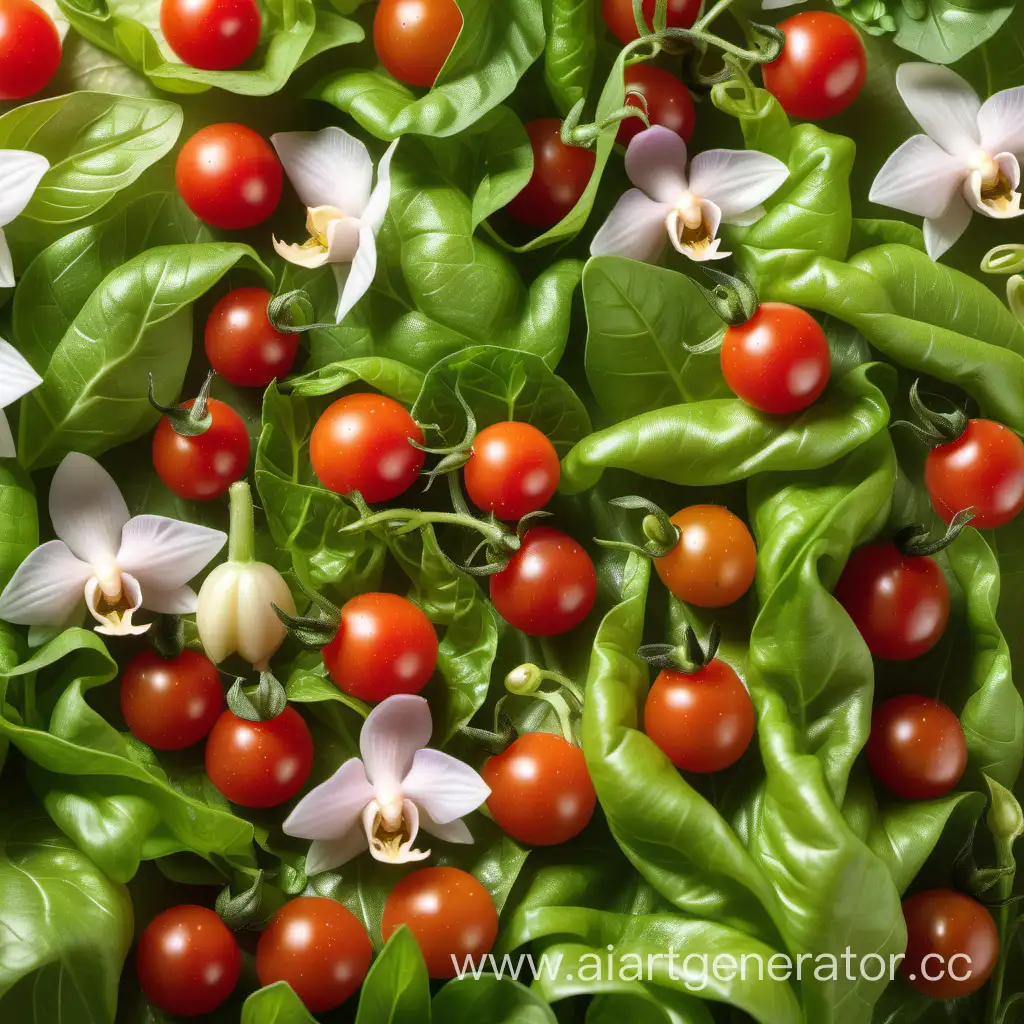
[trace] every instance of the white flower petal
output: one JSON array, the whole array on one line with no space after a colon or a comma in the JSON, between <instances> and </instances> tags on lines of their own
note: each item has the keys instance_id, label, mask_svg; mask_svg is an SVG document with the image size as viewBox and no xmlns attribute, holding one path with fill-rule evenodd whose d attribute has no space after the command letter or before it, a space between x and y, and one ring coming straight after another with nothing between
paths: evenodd
<instances>
[{"instance_id":1,"label":"white flower petal","mask_svg":"<svg viewBox=\"0 0 1024 1024\"><path fill-rule=\"evenodd\" d=\"M491 791L479 774L469 766L445 753L432 749L421 749L415 753L411 770L402 781L402 794L412 800L436 822L443 825L474 810L486 801Z\"/></svg>"},{"instance_id":2,"label":"white flower petal","mask_svg":"<svg viewBox=\"0 0 1024 1024\"><path fill-rule=\"evenodd\" d=\"M90 577L85 586L85 596L87 609L99 624L94 628L97 632L112 636L135 635L142 634L149 630L151 623L140 625L133 624L132 618L142 605L141 587L136 579L128 573L122 573L120 578L122 590L122 599L117 610L110 610L96 577Z\"/></svg>"},{"instance_id":3,"label":"white flower petal","mask_svg":"<svg viewBox=\"0 0 1024 1024\"><path fill-rule=\"evenodd\" d=\"M66 544L57 539L43 544L30 553L18 568L0 596L0 619L20 625L60 625L67 621L82 600L85 585L92 575L91 566L75 557Z\"/></svg>"},{"instance_id":4,"label":"white flower petal","mask_svg":"<svg viewBox=\"0 0 1024 1024\"><path fill-rule=\"evenodd\" d=\"M328 264L328 250L320 246L315 246L307 244L285 243L272 236L272 242L276 253L290 263L309 269L315 269Z\"/></svg>"},{"instance_id":5,"label":"white flower petal","mask_svg":"<svg viewBox=\"0 0 1024 1024\"><path fill-rule=\"evenodd\" d=\"M333 206L350 216L361 217L369 200L372 177L372 161L364 144L340 128L332 126L317 132L291 132L272 135L271 141L300 200L305 207Z\"/></svg>"},{"instance_id":6,"label":"white flower petal","mask_svg":"<svg viewBox=\"0 0 1024 1024\"><path fill-rule=\"evenodd\" d=\"M591 255L617 255L644 262L655 262L663 251L667 241L665 223L665 218L670 208L668 204L658 203L650 199L640 189L630 189L618 201L594 237L590 249Z\"/></svg>"},{"instance_id":7,"label":"white flower petal","mask_svg":"<svg viewBox=\"0 0 1024 1024\"><path fill-rule=\"evenodd\" d=\"M38 154L23 150L0 150L0 227L5 226L15 219L26 207L43 176L50 167L46 158Z\"/></svg>"},{"instance_id":8,"label":"white flower petal","mask_svg":"<svg viewBox=\"0 0 1024 1024\"><path fill-rule=\"evenodd\" d=\"M990 154L1002 151L1008 151L1018 155L1024 153L1024 86L1018 86L997 92L982 104L977 119L981 148Z\"/></svg>"},{"instance_id":9,"label":"white flower petal","mask_svg":"<svg viewBox=\"0 0 1024 1024\"><path fill-rule=\"evenodd\" d=\"M144 588L152 587L158 590L172 590L186 583L205 567L227 542L227 535L221 531L156 515L140 515L131 519L123 527L120 547L116 557L117 563L123 571L134 574Z\"/></svg>"},{"instance_id":10,"label":"white flower petal","mask_svg":"<svg viewBox=\"0 0 1024 1024\"><path fill-rule=\"evenodd\" d=\"M360 735L360 750L367 777L375 789L401 792L401 783L412 767L415 754L429 742L432 726L429 705L425 699L416 695L398 694L385 699L371 711L364 723Z\"/></svg>"},{"instance_id":11,"label":"white flower petal","mask_svg":"<svg viewBox=\"0 0 1024 1024\"><path fill-rule=\"evenodd\" d=\"M397 138L391 144L382 157L377 169L377 183L372 192L368 203L362 215L362 220L370 226L375 234L379 231L386 216L391 193L390 166L398 142Z\"/></svg>"},{"instance_id":12,"label":"white flower petal","mask_svg":"<svg viewBox=\"0 0 1024 1024\"><path fill-rule=\"evenodd\" d=\"M887 160L874 179L869 195L870 201L924 217L938 217L944 211L966 175L966 169L962 159L950 155L927 135L916 135L901 145Z\"/></svg>"},{"instance_id":13,"label":"white flower petal","mask_svg":"<svg viewBox=\"0 0 1024 1024\"><path fill-rule=\"evenodd\" d=\"M947 67L929 63L912 62L900 65L896 74L897 88L907 107L925 133L949 154L966 159L980 146L978 119L981 104L972 87L959 75Z\"/></svg>"},{"instance_id":14,"label":"white flower petal","mask_svg":"<svg viewBox=\"0 0 1024 1024\"><path fill-rule=\"evenodd\" d=\"M329 262L335 263L342 262L347 263L353 260L358 250L359 245L361 221L357 218L345 217L332 220L328 226L328 242L327 257Z\"/></svg>"},{"instance_id":15,"label":"white flower petal","mask_svg":"<svg viewBox=\"0 0 1024 1024\"><path fill-rule=\"evenodd\" d=\"M96 566L113 562L121 543L122 529L130 518L128 508L113 478L91 457L78 453L69 453L62 461L54 474L49 495L50 518L56 535L63 540L77 557Z\"/></svg>"},{"instance_id":16,"label":"white flower petal","mask_svg":"<svg viewBox=\"0 0 1024 1024\"><path fill-rule=\"evenodd\" d=\"M772 156L756 151L742 151L715 149L700 153L691 163L689 189L696 195L713 202L720 208L722 217L727 220L760 205L786 181L790 172L786 165Z\"/></svg>"},{"instance_id":17,"label":"white flower petal","mask_svg":"<svg viewBox=\"0 0 1024 1024\"><path fill-rule=\"evenodd\" d=\"M739 226L743 227L752 225L762 218L766 213L764 206L758 205L748 210L728 218L723 217L723 222L727 223L734 226Z\"/></svg>"},{"instance_id":18,"label":"white flower petal","mask_svg":"<svg viewBox=\"0 0 1024 1024\"><path fill-rule=\"evenodd\" d=\"M336 323L340 324L355 305L369 289L375 276L377 262L376 239L373 231L369 225L364 223L360 229L358 248L351 263L336 263L332 264L338 289L339 300L336 310Z\"/></svg>"},{"instance_id":19,"label":"white flower petal","mask_svg":"<svg viewBox=\"0 0 1024 1024\"><path fill-rule=\"evenodd\" d=\"M661 203L673 203L688 189L686 173L687 150L685 141L673 131L661 126L654 126L638 133L630 142L625 157L625 168L630 181L650 198Z\"/></svg>"},{"instance_id":20,"label":"white flower petal","mask_svg":"<svg viewBox=\"0 0 1024 1024\"><path fill-rule=\"evenodd\" d=\"M13 288L15 284L15 279L13 267L13 260L3 231L0 229L0 288Z\"/></svg>"},{"instance_id":21,"label":"white flower petal","mask_svg":"<svg viewBox=\"0 0 1024 1024\"><path fill-rule=\"evenodd\" d=\"M419 813L417 807L410 800L404 800L402 806L402 813L408 838L395 849L393 845L384 843L374 835L374 827L378 823L379 809L375 801L367 806L363 813L363 824L371 854L375 859L385 863L394 864L408 863L423 860L430 856L430 850L423 851L414 849L414 844L419 833Z\"/></svg>"},{"instance_id":22,"label":"white flower petal","mask_svg":"<svg viewBox=\"0 0 1024 1024\"><path fill-rule=\"evenodd\" d=\"M146 587L143 593L143 607L150 611L158 613L176 615L185 615L194 613L197 609L198 598L196 593L190 586L182 586L169 590L163 590Z\"/></svg>"},{"instance_id":23,"label":"white flower petal","mask_svg":"<svg viewBox=\"0 0 1024 1024\"><path fill-rule=\"evenodd\" d=\"M939 217L926 219L924 223L924 239L927 253L935 261L952 246L965 231L970 222L972 210L959 192L953 196L948 207Z\"/></svg>"},{"instance_id":24,"label":"white flower petal","mask_svg":"<svg viewBox=\"0 0 1024 1024\"><path fill-rule=\"evenodd\" d=\"M309 792L295 807L281 826L285 834L301 838L317 840L338 840L354 830L362 837L361 819L364 808L374 799L374 791L367 778L361 761L357 758L351 758L342 764L332 776Z\"/></svg>"},{"instance_id":25,"label":"white flower petal","mask_svg":"<svg viewBox=\"0 0 1024 1024\"><path fill-rule=\"evenodd\" d=\"M447 842L462 844L471 844L475 841L468 827L462 819L458 819L442 824L435 821L421 808L420 817L420 826L423 831Z\"/></svg>"},{"instance_id":26,"label":"white flower petal","mask_svg":"<svg viewBox=\"0 0 1024 1024\"><path fill-rule=\"evenodd\" d=\"M339 867L367 850L366 838L361 828L349 833L341 839L313 841L308 851L305 866L306 875L312 875Z\"/></svg>"},{"instance_id":27,"label":"white flower petal","mask_svg":"<svg viewBox=\"0 0 1024 1024\"><path fill-rule=\"evenodd\" d=\"M7 341L0 339L0 408L6 407L32 390L42 382L41 378L22 355Z\"/></svg>"},{"instance_id":28,"label":"white flower petal","mask_svg":"<svg viewBox=\"0 0 1024 1024\"><path fill-rule=\"evenodd\" d=\"M9 422L5 413L0 409L0 458L7 458L16 456L16 448Z\"/></svg>"},{"instance_id":29,"label":"white flower petal","mask_svg":"<svg viewBox=\"0 0 1024 1024\"><path fill-rule=\"evenodd\" d=\"M963 183L963 196L972 208L985 216L995 219L1012 219L1021 215L1021 196L1017 190L1020 183L1020 167L1015 155L1002 153L995 158L1001 174L1009 183L1012 194L1008 199L996 202L982 198L982 172L978 170L971 171Z\"/></svg>"}]
</instances>

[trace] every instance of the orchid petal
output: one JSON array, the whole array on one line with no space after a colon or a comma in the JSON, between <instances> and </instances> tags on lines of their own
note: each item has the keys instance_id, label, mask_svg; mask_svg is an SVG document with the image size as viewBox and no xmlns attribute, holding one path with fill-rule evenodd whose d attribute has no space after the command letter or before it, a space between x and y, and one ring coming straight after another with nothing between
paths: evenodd
<instances>
[{"instance_id":1,"label":"orchid petal","mask_svg":"<svg viewBox=\"0 0 1024 1024\"><path fill-rule=\"evenodd\" d=\"M16 456L16 448L12 432L6 414L0 409L0 458L7 458Z\"/></svg>"},{"instance_id":2,"label":"orchid petal","mask_svg":"<svg viewBox=\"0 0 1024 1024\"><path fill-rule=\"evenodd\" d=\"M21 214L31 199L42 178L50 166L48 160L41 155L23 150L0 150L0 227L6 226Z\"/></svg>"},{"instance_id":3,"label":"orchid petal","mask_svg":"<svg viewBox=\"0 0 1024 1024\"><path fill-rule=\"evenodd\" d=\"M416 695L398 694L389 697L375 707L366 718L360 734L360 750L367 777L377 791L385 790L402 791L402 781L412 768L415 754L429 742L432 726L429 705L425 699Z\"/></svg>"},{"instance_id":4,"label":"orchid petal","mask_svg":"<svg viewBox=\"0 0 1024 1024\"><path fill-rule=\"evenodd\" d=\"M42 383L42 379L21 354L7 341L0 339L0 408L7 407Z\"/></svg>"},{"instance_id":5,"label":"orchid petal","mask_svg":"<svg viewBox=\"0 0 1024 1024\"><path fill-rule=\"evenodd\" d=\"M272 235L272 243L276 253L290 263L309 269L315 269L328 264L328 250L322 246L306 244L288 243L282 242Z\"/></svg>"},{"instance_id":6,"label":"orchid petal","mask_svg":"<svg viewBox=\"0 0 1024 1024\"><path fill-rule=\"evenodd\" d=\"M472 844L474 839L468 827L461 818L442 824L435 821L421 808L420 815L420 826L423 831L447 842L461 844Z\"/></svg>"},{"instance_id":7,"label":"orchid petal","mask_svg":"<svg viewBox=\"0 0 1024 1024\"><path fill-rule=\"evenodd\" d=\"M870 190L869 199L873 202L927 218L939 217L948 206L952 197L959 187L966 173L965 165L961 159L950 155L927 135L916 135L905 142L892 153L876 176Z\"/></svg>"},{"instance_id":8,"label":"orchid petal","mask_svg":"<svg viewBox=\"0 0 1024 1024\"><path fill-rule=\"evenodd\" d=\"M77 557L94 565L103 565L114 561L121 542L122 529L130 518L128 508L113 478L91 457L75 452L66 455L54 474L49 493L49 512L54 531L68 546Z\"/></svg>"},{"instance_id":9,"label":"orchid petal","mask_svg":"<svg viewBox=\"0 0 1024 1024\"><path fill-rule=\"evenodd\" d=\"M757 205L746 211L734 215L728 218L722 217L723 222L733 226L744 227L752 225L766 215L766 211L763 206Z\"/></svg>"},{"instance_id":10,"label":"orchid petal","mask_svg":"<svg viewBox=\"0 0 1024 1024\"><path fill-rule=\"evenodd\" d=\"M978 149L980 142L978 120L981 104L972 87L958 74L945 66L920 62L901 64L896 73L897 88L907 107L925 133L950 155L965 159Z\"/></svg>"},{"instance_id":11,"label":"orchid petal","mask_svg":"<svg viewBox=\"0 0 1024 1024\"><path fill-rule=\"evenodd\" d=\"M965 231L970 222L972 210L961 194L957 192L951 200L949 206L939 217L926 219L924 223L924 239L927 253L935 261L952 246Z\"/></svg>"},{"instance_id":12,"label":"orchid petal","mask_svg":"<svg viewBox=\"0 0 1024 1024\"><path fill-rule=\"evenodd\" d=\"M402 795L411 799L436 822L443 825L474 810L486 801L491 791L479 774L472 768L448 754L432 749L420 749L414 756L412 767L402 782Z\"/></svg>"},{"instance_id":13,"label":"orchid petal","mask_svg":"<svg viewBox=\"0 0 1024 1024\"><path fill-rule=\"evenodd\" d=\"M123 526L121 543L116 558L119 567L138 578L144 589L151 587L157 590L172 590L186 583L202 570L227 542L227 535L221 531L156 515L141 515L131 519Z\"/></svg>"},{"instance_id":14,"label":"orchid petal","mask_svg":"<svg viewBox=\"0 0 1024 1024\"><path fill-rule=\"evenodd\" d=\"M375 276L377 262L376 239L373 231L368 224L363 224L360 230L358 248L351 263L332 263L339 295L336 311L336 323L340 324L355 305L369 289Z\"/></svg>"},{"instance_id":15,"label":"orchid petal","mask_svg":"<svg viewBox=\"0 0 1024 1024\"><path fill-rule=\"evenodd\" d=\"M997 92L987 99L981 106L977 119L981 148L987 153L1006 151L1016 154L1024 154L1024 86L1018 86Z\"/></svg>"},{"instance_id":16,"label":"orchid petal","mask_svg":"<svg viewBox=\"0 0 1024 1024\"><path fill-rule=\"evenodd\" d=\"M362 214L362 220L371 227L375 234L379 231L386 216L391 194L390 165L399 140L395 139L391 144L382 157L377 168L377 183L372 192L368 203Z\"/></svg>"},{"instance_id":17,"label":"orchid petal","mask_svg":"<svg viewBox=\"0 0 1024 1024\"><path fill-rule=\"evenodd\" d=\"M590 249L591 255L617 255L644 262L655 262L666 246L665 218L670 208L669 204L657 203L650 199L640 189L630 189L618 201L592 240Z\"/></svg>"},{"instance_id":18,"label":"orchid petal","mask_svg":"<svg viewBox=\"0 0 1024 1024\"><path fill-rule=\"evenodd\" d=\"M982 197L982 173L979 169L971 171L963 183L963 196L972 208L985 216L995 219L1013 219L1024 213L1020 208L1021 196L1017 190L1020 183L1020 167L1016 157L1008 153L1000 153L995 159L1001 175L1007 179L1012 194L997 205L993 200L987 200Z\"/></svg>"},{"instance_id":19,"label":"orchid petal","mask_svg":"<svg viewBox=\"0 0 1024 1024\"><path fill-rule=\"evenodd\" d=\"M316 132L290 132L271 135L271 142L277 152L286 173L300 200L305 207L333 206L350 216L361 217L369 200L373 167L369 153L362 142L340 128L332 126Z\"/></svg>"},{"instance_id":20,"label":"orchid petal","mask_svg":"<svg viewBox=\"0 0 1024 1024\"><path fill-rule=\"evenodd\" d=\"M330 221L327 230L328 244L327 255L328 261L334 263L342 262L347 263L353 260L359 248L361 222L358 218L344 217Z\"/></svg>"},{"instance_id":21,"label":"orchid petal","mask_svg":"<svg viewBox=\"0 0 1024 1024\"><path fill-rule=\"evenodd\" d=\"M778 159L760 152L717 149L703 152L694 158L690 171L689 190L701 198L714 202L720 209L722 217L728 219L759 205L776 191L789 177L789 168Z\"/></svg>"},{"instance_id":22,"label":"orchid petal","mask_svg":"<svg viewBox=\"0 0 1024 1024\"><path fill-rule=\"evenodd\" d=\"M154 589L149 587L145 588L143 595L143 608L153 612L171 615L185 615L194 613L197 609L198 603L197 593L190 586L182 586L167 590Z\"/></svg>"},{"instance_id":23,"label":"orchid petal","mask_svg":"<svg viewBox=\"0 0 1024 1024\"><path fill-rule=\"evenodd\" d=\"M304 870L308 876L340 867L367 850L366 838L361 828L353 831L338 839L313 841L308 851Z\"/></svg>"},{"instance_id":24,"label":"orchid petal","mask_svg":"<svg viewBox=\"0 0 1024 1024\"><path fill-rule=\"evenodd\" d=\"M108 607L97 577L90 577L85 586L85 597L88 610L100 625L94 627L97 632L112 636L135 635L145 633L151 627L151 623L140 625L133 624L132 618L142 605L142 592L138 581L128 573L122 573L120 579L122 590L122 602L126 598L125 606L120 605L116 610Z\"/></svg>"},{"instance_id":25,"label":"orchid petal","mask_svg":"<svg viewBox=\"0 0 1024 1024\"><path fill-rule=\"evenodd\" d=\"M408 838L399 845L397 850L390 850L386 844L374 834L374 826L380 812L375 802L363 811L363 822L371 854L376 859L385 863L398 864L420 861L430 856L430 850L421 851L414 848L414 844L419 834L419 810L409 799L402 802L402 816L408 831Z\"/></svg>"},{"instance_id":26,"label":"orchid petal","mask_svg":"<svg viewBox=\"0 0 1024 1024\"><path fill-rule=\"evenodd\" d=\"M374 791L367 778L362 762L357 758L351 758L342 764L330 778L310 791L297 805L283 823L282 830L286 835L315 840L336 840L355 830L361 835L360 825L363 809L374 799Z\"/></svg>"},{"instance_id":27,"label":"orchid petal","mask_svg":"<svg viewBox=\"0 0 1024 1024\"><path fill-rule=\"evenodd\" d=\"M650 198L661 203L673 203L688 189L686 173L687 150L685 141L674 132L661 126L654 126L638 133L630 142L625 157L625 168L630 181Z\"/></svg>"},{"instance_id":28,"label":"orchid petal","mask_svg":"<svg viewBox=\"0 0 1024 1024\"><path fill-rule=\"evenodd\" d=\"M0 619L20 625L60 625L67 621L82 600L85 585L92 575L92 566L76 558L64 541L54 540L43 544L31 552L18 568L0 596Z\"/></svg>"},{"instance_id":29,"label":"orchid petal","mask_svg":"<svg viewBox=\"0 0 1024 1024\"><path fill-rule=\"evenodd\" d=\"M16 283L14 274L13 261L8 244L2 230L0 230L0 288L13 288Z\"/></svg>"}]
</instances>

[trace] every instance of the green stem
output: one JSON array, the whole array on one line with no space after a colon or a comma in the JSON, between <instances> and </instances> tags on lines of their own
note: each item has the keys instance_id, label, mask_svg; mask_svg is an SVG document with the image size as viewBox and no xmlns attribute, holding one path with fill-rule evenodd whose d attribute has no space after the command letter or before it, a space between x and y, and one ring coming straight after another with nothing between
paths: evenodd
<instances>
[{"instance_id":1,"label":"green stem","mask_svg":"<svg viewBox=\"0 0 1024 1024\"><path fill-rule=\"evenodd\" d=\"M246 480L240 480L231 485L229 493L230 518L229 525L228 557L229 561L239 563L252 563L255 558L254 509L250 486Z\"/></svg>"},{"instance_id":2,"label":"green stem","mask_svg":"<svg viewBox=\"0 0 1024 1024\"><path fill-rule=\"evenodd\" d=\"M505 530L498 526L463 514L442 512L427 512L410 509L389 509L378 512L342 528L339 533L359 533L381 524L394 523L397 527L395 534L404 534L432 523L453 525L476 530L482 534L489 544L500 546L510 544L513 539Z\"/></svg>"},{"instance_id":3,"label":"green stem","mask_svg":"<svg viewBox=\"0 0 1024 1024\"><path fill-rule=\"evenodd\" d=\"M549 693L537 690L532 696L549 704L554 711L558 720L561 734L568 743L575 744L569 708L564 698L559 693Z\"/></svg>"},{"instance_id":4,"label":"green stem","mask_svg":"<svg viewBox=\"0 0 1024 1024\"><path fill-rule=\"evenodd\" d=\"M722 13L730 8L735 0L718 0L696 23L692 28L696 31L702 31L709 25Z\"/></svg>"},{"instance_id":5,"label":"green stem","mask_svg":"<svg viewBox=\"0 0 1024 1024\"><path fill-rule=\"evenodd\" d=\"M1002 1016L1002 996L1009 950L1005 945L1010 929L1011 921L1016 912L1016 904L999 907L996 921L1000 942L999 954L990 983L986 1011L985 1024L1001 1024ZM1006 875L997 884L998 899L1009 899L1012 894L1014 875Z\"/></svg>"}]
</instances>

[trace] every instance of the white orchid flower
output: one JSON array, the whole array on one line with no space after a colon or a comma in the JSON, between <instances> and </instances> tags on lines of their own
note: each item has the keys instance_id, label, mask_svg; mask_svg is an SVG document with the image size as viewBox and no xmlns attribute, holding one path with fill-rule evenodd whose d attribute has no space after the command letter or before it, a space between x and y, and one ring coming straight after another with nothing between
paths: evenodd
<instances>
[{"instance_id":1,"label":"white orchid flower","mask_svg":"<svg viewBox=\"0 0 1024 1024\"><path fill-rule=\"evenodd\" d=\"M718 251L721 240L716 236L721 223L749 225L765 214L761 203L775 192L788 177L788 168L779 160L757 151L709 150L694 157L687 176L687 148L682 138L667 128L655 126L638 133L629 144L624 161L627 175L636 188L629 190L619 200L591 242L591 255L618 255L646 262L655 262L668 242L689 258L699 262L727 257L732 253Z\"/></svg>"},{"instance_id":2,"label":"white orchid flower","mask_svg":"<svg viewBox=\"0 0 1024 1024\"><path fill-rule=\"evenodd\" d=\"M967 81L947 67L925 63L903 63L896 71L896 85L906 105L926 134L913 136L891 155L875 178L869 196L872 201L923 217L927 253L935 260L948 250L967 228L973 210L992 218L1003 219L1021 216L1020 167L1017 154L1024 153L1024 85L1000 91L982 103Z\"/></svg>"},{"instance_id":3,"label":"white orchid flower","mask_svg":"<svg viewBox=\"0 0 1024 1024\"><path fill-rule=\"evenodd\" d=\"M0 287L7 288L13 287L15 283L12 257L2 229L12 222L25 209L49 166L48 160L41 155L23 150L0 150Z\"/></svg>"},{"instance_id":4,"label":"white orchid flower","mask_svg":"<svg viewBox=\"0 0 1024 1024\"><path fill-rule=\"evenodd\" d=\"M0 339L0 458L13 457L17 452L9 424L3 410L39 385L42 379L20 353L7 341Z\"/></svg>"},{"instance_id":5,"label":"white orchid flower","mask_svg":"<svg viewBox=\"0 0 1024 1024\"><path fill-rule=\"evenodd\" d=\"M360 758L352 758L341 765L334 775L301 800L281 827L287 835L313 840L307 856L306 873L313 874L340 866L368 848L375 860L395 864L423 860L431 853L413 848L420 829L448 842L473 843L472 836L461 817L484 803L491 791L476 771L445 753L426 747L433 729L428 703L423 697L401 694L388 697L370 712L360 732Z\"/></svg>"},{"instance_id":6,"label":"white orchid flower","mask_svg":"<svg viewBox=\"0 0 1024 1024\"><path fill-rule=\"evenodd\" d=\"M56 539L40 545L24 560L0 596L0 618L9 622L33 626L59 627L81 619L83 601L97 622L96 631L110 635L139 634L150 627L132 623L133 614L142 607L155 612L186 614L196 610L197 594L185 584L202 569L223 546L227 538L223 532L154 515L131 516L115 481L93 458L72 452L61 462L54 475L49 494L49 512Z\"/></svg>"},{"instance_id":7,"label":"white orchid flower","mask_svg":"<svg viewBox=\"0 0 1024 1024\"><path fill-rule=\"evenodd\" d=\"M376 271L376 238L385 218L391 193L390 166L397 140L388 147L377 168L377 185L371 189L374 165L364 143L337 127L329 127L317 132L294 132L274 134L271 138L286 173L301 201L307 208L307 228L310 238L302 245L282 243L275 237L272 242L277 253L290 262L308 268L316 268L330 263L339 288L335 322L340 323L371 285Z\"/></svg>"}]
</instances>

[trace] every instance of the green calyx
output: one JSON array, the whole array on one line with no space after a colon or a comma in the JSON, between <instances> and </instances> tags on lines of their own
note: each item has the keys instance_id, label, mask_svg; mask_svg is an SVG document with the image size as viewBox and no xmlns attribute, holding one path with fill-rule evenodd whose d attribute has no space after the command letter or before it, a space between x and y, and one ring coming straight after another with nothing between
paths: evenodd
<instances>
[{"instance_id":1,"label":"green calyx","mask_svg":"<svg viewBox=\"0 0 1024 1024\"><path fill-rule=\"evenodd\" d=\"M647 542L643 545L638 545L628 541L616 541L598 538L593 538L597 544L606 548L624 550L654 559L664 557L679 544L680 533L667 514L659 506L647 499L636 495L629 495L609 500L609 504L615 507L630 510L641 510L647 513L642 522L641 527Z\"/></svg>"},{"instance_id":2,"label":"green calyx","mask_svg":"<svg viewBox=\"0 0 1024 1024\"><path fill-rule=\"evenodd\" d=\"M893 534L893 543L902 554L913 557L929 556L937 553L950 545L975 516L974 508L962 510L955 515L942 536L936 539L931 539L928 529L920 524L911 524L900 528Z\"/></svg>"},{"instance_id":3,"label":"green calyx","mask_svg":"<svg viewBox=\"0 0 1024 1024\"><path fill-rule=\"evenodd\" d=\"M918 422L899 420L892 423L891 427L901 427L911 430L916 436L930 447L934 447L950 443L959 439L966 429L968 421L966 413L959 408L949 412L941 412L926 405L919 392L920 380L914 380L909 393L909 400Z\"/></svg>"},{"instance_id":4,"label":"green calyx","mask_svg":"<svg viewBox=\"0 0 1024 1024\"><path fill-rule=\"evenodd\" d=\"M747 323L757 311L759 304L757 293L747 278L738 272L732 276L717 269L702 265L701 270L713 283L715 287L709 288L694 279L695 284L715 313L729 326L737 327ZM716 339L713 348L719 345Z\"/></svg>"},{"instance_id":5,"label":"green calyx","mask_svg":"<svg viewBox=\"0 0 1024 1024\"><path fill-rule=\"evenodd\" d=\"M231 931L251 930L260 931L264 928L283 901L280 895L266 885L264 870L258 869L250 885L233 895L231 886L225 886L217 896L214 907L217 914Z\"/></svg>"},{"instance_id":6,"label":"green calyx","mask_svg":"<svg viewBox=\"0 0 1024 1024\"><path fill-rule=\"evenodd\" d=\"M251 722L264 722L272 720L282 713L287 705L287 698L284 688L270 671L261 671L259 682L255 687L244 688L242 679L238 678L227 693L226 700L229 710L238 718Z\"/></svg>"},{"instance_id":7,"label":"green calyx","mask_svg":"<svg viewBox=\"0 0 1024 1024\"><path fill-rule=\"evenodd\" d=\"M338 325L332 322L315 322L315 309L308 293L303 289L295 289L272 297L268 302L267 315L271 325L278 332L284 334L298 334L317 329L332 329Z\"/></svg>"},{"instance_id":8,"label":"green calyx","mask_svg":"<svg viewBox=\"0 0 1024 1024\"><path fill-rule=\"evenodd\" d=\"M340 609L332 602L321 595L303 581L297 578L298 586L317 610L317 615L298 616L287 613L276 605L272 605L274 612L292 637L305 648L311 650L319 650L329 645L336 638L340 625Z\"/></svg>"},{"instance_id":9,"label":"green calyx","mask_svg":"<svg viewBox=\"0 0 1024 1024\"><path fill-rule=\"evenodd\" d=\"M164 406L157 401L155 395L155 384L153 374L149 373L149 383L148 398L151 405L168 419L173 430L181 436L194 437L204 434L212 425L212 417L208 405L210 389L215 373L212 369L208 374L197 396L191 405Z\"/></svg>"},{"instance_id":10,"label":"green calyx","mask_svg":"<svg viewBox=\"0 0 1024 1024\"><path fill-rule=\"evenodd\" d=\"M637 651L638 656L656 669L673 671L688 675L694 674L704 669L714 660L720 644L721 630L718 623L712 623L706 644L702 646L693 629L687 625L682 645L660 644L643 645Z\"/></svg>"}]
</instances>

